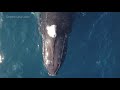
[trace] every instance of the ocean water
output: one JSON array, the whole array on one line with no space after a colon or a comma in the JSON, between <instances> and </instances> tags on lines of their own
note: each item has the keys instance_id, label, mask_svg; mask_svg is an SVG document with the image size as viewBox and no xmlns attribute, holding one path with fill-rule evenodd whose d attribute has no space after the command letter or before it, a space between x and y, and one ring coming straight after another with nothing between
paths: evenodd
<instances>
[{"instance_id":1,"label":"ocean water","mask_svg":"<svg viewBox=\"0 0 120 90\"><path fill-rule=\"evenodd\" d=\"M72 31L69 38L68 45L67 54L63 64L62 65L58 72L57 76L53 77L48 76L47 72L43 65L42 60L42 53L41 34L38 30L38 17L39 13L35 12L0 12L0 78L120 78L120 24L120 13L118 12L76 12L74 15L74 19L72 27Z\"/></svg>"}]
</instances>

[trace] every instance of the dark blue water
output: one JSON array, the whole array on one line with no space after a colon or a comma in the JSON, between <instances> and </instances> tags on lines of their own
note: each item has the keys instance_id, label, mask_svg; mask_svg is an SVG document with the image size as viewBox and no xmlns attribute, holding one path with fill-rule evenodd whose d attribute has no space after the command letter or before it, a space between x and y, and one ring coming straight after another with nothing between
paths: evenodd
<instances>
[{"instance_id":1,"label":"dark blue water","mask_svg":"<svg viewBox=\"0 0 120 90\"><path fill-rule=\"evenodd\" d=\"M102 78L115 78L120 77L120 23L120 13L116 12L77 12L74 16L73 26L72 27L72 31L69 38L67 55L59 71L57 76L54 77L56 78L97 78L95 77ZM10 77L17 78L52 78L50 77L49 77L46 70L43 65L42 61L41 36L40 32L38 30L37 17L38 13L24 12L6 12L2 13L1 11L0 16L0 77L3 78L12 78Z\"/></svg>"}]
</instances>

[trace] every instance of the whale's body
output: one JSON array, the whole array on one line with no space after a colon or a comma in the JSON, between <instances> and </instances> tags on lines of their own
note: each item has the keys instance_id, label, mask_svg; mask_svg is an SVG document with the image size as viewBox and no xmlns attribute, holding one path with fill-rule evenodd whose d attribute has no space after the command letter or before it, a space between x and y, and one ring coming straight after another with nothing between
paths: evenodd
<instances>
[{"instance_id":1,"label":"whale's body","mask_svg":"<svg viewBox=\"0 0 120 90\"><path fill-rule=\"evenodd\" d=\"M60 67L62 62L65 51L65 49L67 45L67 40L69 32L71 32L72 17L72 13L70 12L42 12L41 15L41 27L40 31L41 29L42 39L42 48L43 60L44 66L45 66L47 70L49 75L51 76L55 76L56 74L56 73Z\"/></svg>"}]
</instances>

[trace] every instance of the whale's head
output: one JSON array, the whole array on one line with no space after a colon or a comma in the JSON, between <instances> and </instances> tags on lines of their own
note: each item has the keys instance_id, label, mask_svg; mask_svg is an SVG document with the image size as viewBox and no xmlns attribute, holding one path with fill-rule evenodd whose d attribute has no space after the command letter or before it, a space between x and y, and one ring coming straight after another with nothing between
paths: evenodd
<instances>
[{"instance_id":1,"label":"whale's head","mask_svg":"<svg viewBox=\"0 0 120 90\"><path fill-rule=\"evenodd\" d=\"M51 76L55 76L57 72L60 67L62 60L65 46L65 42L66 42L67 35L64 34L64 33L61 35L60 35L56 32L57 26L53 25L46 27L46 32L47 30L46 34L44 34L42 38L43 38L43 57L44 65L48 71L48 74ZM53 33L50 33L49 30L52 32Z\"/></svg>"},{"instance_id":2,"label":"whale's head","mask_svg":"<svg viewBox=\"0 0 120 90\"><path fill-rule=\"evenodd\" d=\"M63 59L65 47L66 47L66 42L68 34L71 30L71 17L70 13L58 12L60 13L56 12L44 12L46 13L42 13L42 20L41 27L42 37L43 51L42 49L43 53L43 60L44 65L48 72L49 76L54 76L58 73L57 72L61 65Z\"/></svg>"}]
</instances>

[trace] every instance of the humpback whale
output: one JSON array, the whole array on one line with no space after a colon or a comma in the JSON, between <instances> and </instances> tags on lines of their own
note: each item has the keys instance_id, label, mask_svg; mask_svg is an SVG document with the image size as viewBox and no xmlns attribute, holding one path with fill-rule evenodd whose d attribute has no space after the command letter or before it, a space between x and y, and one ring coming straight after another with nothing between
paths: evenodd
<instances>
[{"instance_id":1,"label":"humpback whale","mask_svg":"<svg viewBox=\"0 0 120 90\"><path fill-rule=\"evenodd\" d=\"M55 76L61 65L65 56L65 52L67 45L68 36L72 29L71 27L72 25L72 12L41 12L41 20L40 31L42 35L42 51L43 59L43 63L48 72L48 75L51 76Z\"/></svg>"}]
</instances>

